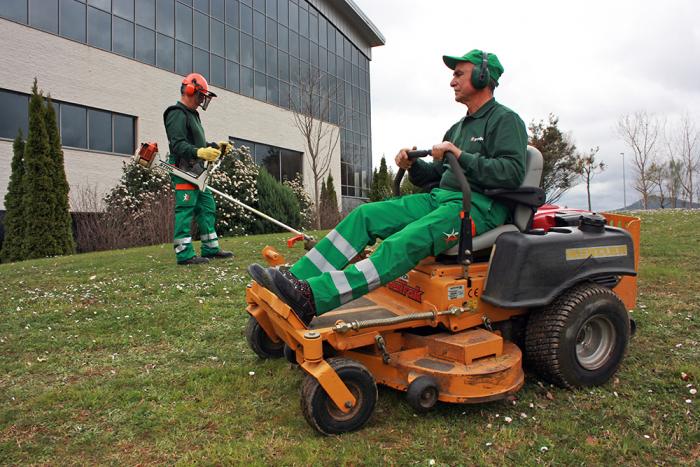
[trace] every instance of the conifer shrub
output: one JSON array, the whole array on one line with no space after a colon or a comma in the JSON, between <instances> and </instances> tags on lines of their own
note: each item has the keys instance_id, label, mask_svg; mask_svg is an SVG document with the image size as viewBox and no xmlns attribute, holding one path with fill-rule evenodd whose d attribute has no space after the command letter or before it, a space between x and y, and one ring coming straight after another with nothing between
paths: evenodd
<instances>
[{"instance_id":1,"label":"conifer shrub","mask_svg":"<svg viewBox=\"0 0 700 467\"><path fill-rule=\"evenodd\" d=\"M291 227L298 229L301 227L301 218L299 204L295 195L291 188L282 184L272 177L266 169L261 167L257 179L258 200L257 207L260 211ZM256 233L264 233L281 232L285 230L267 220L258 218L255 222L253 230Z\"/></svg>"}]
</instances>

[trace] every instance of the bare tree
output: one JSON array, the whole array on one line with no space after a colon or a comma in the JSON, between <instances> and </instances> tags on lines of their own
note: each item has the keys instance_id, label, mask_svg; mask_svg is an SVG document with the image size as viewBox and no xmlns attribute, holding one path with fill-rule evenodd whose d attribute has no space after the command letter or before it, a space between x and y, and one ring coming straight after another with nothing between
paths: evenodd
<instances>
[{"instance_id":1,"label":"bare tree","mask_svg":"<svg viewBox=\"0 0 700 467\"><path fill-rule=\"evenodd\" d=\"M661 125L657 117L650 115L645 111L639 111L632 114L626 114L619 118L617 125L617 132L632 151L634 158L633 160L636 177L633 188L641 194L644 209L648 209L648 199L653 187L648 173L653 157L660 131Z\"/></svg>"},{"instance_id":2,"label":"bare tree","mask_svg":"<svg viewBox=\"0 0 700 467\"><path fill-rule=\"evenodd\" d=\"M673 157L666 164L664 184L670 200L670 206L676 209L681 190L681 185L682 163Z\"/></svg>"},{"instance_id":3,"label":"bare tree","mask_svg":"<svg viewBox=\"0 0 700 467\"><path fill-rule=\"evenodd\" d=\"M681 118L673 138L674 152L678 155L682 165L682 175L680 178L680 182L682 189L689 204L692 207L695 195L695 173L700 166L699 155L700 144L698 143L699 135L694 123L686 112Z\"/></svg>"},{"instance_id":4,"label":"bare tree","mask_svg":"<svg viewBox=\"0 0 700 467\"><path fill-rule=\"evenodd\" d=\"M604 162L596 162L595 157L600 148L596 147L591 149L588 153L578 156L577 163L576 172L580 174L586 184L588 207L588 211L592 210L591 204L590 187L591 181L595 175L605 170L606 166Z\"/></svg>"},{"instance_id":5,"label":"bare tree","mask_svg":"<svg viewBox=\"0 0 700 467\"><path fill-rule=\"evenodd\" d=\"M295 125L304 139L306 147L305 157L309 164L313 181L313 193L316 229L320 228L320 202L321 188L330 168L333 154L340 141L340 127L342 120L342 115L337 115L335 100L337 91L331 86L329 77L325 73L308 69L303 71L298 84L298 88L293 88L290 98L290 108L293 114ZM338 124L328 123L332 121Z\"/></svg>"},{"instance_id":6,"label":"bare tree","mask_svg":"<svg viewBox=\"0 0 700 467\"><path fill-rule=\"evenodd\" d=\"M651 163L648 172L648 176L653 188L658 193L660 208L662 209L666 207L666 196L667 192L665 190L668 177L667 173L669 169L665 163L655 161Z\"/></svg>"}]
</instances>

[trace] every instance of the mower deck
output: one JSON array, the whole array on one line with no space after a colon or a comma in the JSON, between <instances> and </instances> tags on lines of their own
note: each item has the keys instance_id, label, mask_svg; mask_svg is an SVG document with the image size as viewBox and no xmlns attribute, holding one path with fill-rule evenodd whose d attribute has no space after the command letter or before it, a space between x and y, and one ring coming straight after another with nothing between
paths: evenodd
<instances>
[{"instance_id":1,"label":"mower deck","mask_svg":"<svg viewBox=\"0 0 700 467\"><path fill-rule=\"evenodd\" d=\"M253 282L247 290L248 310L273 342L283 341L295 352L297 362L309 373L315 375L323 371L318 366L328 353L360 362L371 372L377 382L405 392L416 378L427 375L440 388L438 400L455 403L477 403L501 399L519 390L524 381L521 350L515 345L506 341L498 334L482 328L488 309L470 309L470 297L478 297L483 277L478 264L472 268L475 272L470 287L465 279L458 279L461 267L436 264L431 259L424 262L406 277L380 288L337 309L315 318L307 329L283 302L270 291ZM444 310L450 307L461 307L464 311L454 316L444 316L393 323L391 319L417 313ZM424 297L421 285L428 281L441 285L445 292L432 297ZM337 323L368 322L377 323L366 328L344 331L336 329ZM461 287L461 294L450 295L447 290ZM520 314L521 310L511 310L512 315ZM327 391L332 399L336 399L331 391Z\"/></svg>"}]
</instances>

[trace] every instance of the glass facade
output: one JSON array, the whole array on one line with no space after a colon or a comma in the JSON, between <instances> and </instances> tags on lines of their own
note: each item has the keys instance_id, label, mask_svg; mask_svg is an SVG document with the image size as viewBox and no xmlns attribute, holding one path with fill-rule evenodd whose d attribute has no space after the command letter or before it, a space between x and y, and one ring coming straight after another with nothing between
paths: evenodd
<instances>
[{"instance_id":1,"label":"glass facade","mask_svg":"<svg viewBox=\"0 0 700 467\"><path fill-rule=\"evenodd\" d=\"M62 145L68 148L87 149L97 151L129 155L133 154L136 146L135 117L60 101L52 100L53 105L56 110ZM28 113L29 95L0 89L0 106L3 110L0 114L0 138L15 139L20 128L26 140L28 132Z\"/></svg>"},{"instance_id":2,"label":"glass facade","mask_svg":"<svg viewBox=\"0 0 700 467\"><path fill-rule=\"evenodd\" d=\"M319 114L326 120L341 127L341 187L343 196L365 198L368 193L371 168L369 71L369 59L325 17L305 0L3 0L0 4L0 16L183 75L195 71L204 75L211 84L290 110L305 84L318 77L318 107L324 96L328 102L328 114Z\"/></svg>"}]
</instances>

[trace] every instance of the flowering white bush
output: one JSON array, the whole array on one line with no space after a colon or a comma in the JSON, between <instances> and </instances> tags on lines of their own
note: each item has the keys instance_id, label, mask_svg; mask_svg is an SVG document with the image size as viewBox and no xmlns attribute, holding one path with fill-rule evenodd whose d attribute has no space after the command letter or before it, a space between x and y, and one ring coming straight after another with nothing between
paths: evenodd
<instances>
[{"instance_id":1,"label":"flowering white bush","mask_svg":"<svg viewBox=\"0 0 700 467\"><path fill-rule=\"evenodd\" d=\"M283 183L291 189L296 197L299 203L301 219L301 225L302 229L309 229L313 227L314 223L314 205L309 194L308 194L304 188L303 181L300 173L292 180L287 180L285 179Z\"/></svg>"},{"instance_id":2,"label":"flowering white bush","mask_svg":"<svg viewBox=\"0 0 700 467\"><path fill-rule=\"evenodd\" d=\"M232 152L224 158L217 171L213 175L209 185L237 199L248 206L254 207L259 199L256 185L259 169L251 157L249 149L244 147L234 148ZM234 203L219 197L217 201L217 220L216 229L219 234L228 235L242 235L250 232L252 225L256 218L254 214Z\"/></svg>"},{"instance_id":3,"label":"flowering white bush","mask_svg":"<svg viewBox=\"0 0 700 467\"><path fill-rule=\"evenodd\" d=\"M119 184L115 187L105 196L104 201L108 212L116 209L125 210L137 215L144 206L148 206L158 199L168 198L172 190L169 177L164 171L147 169L133 161L123 163L123 172Z\"/></svg>"}]
</instances>

